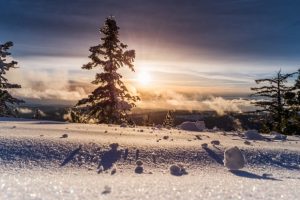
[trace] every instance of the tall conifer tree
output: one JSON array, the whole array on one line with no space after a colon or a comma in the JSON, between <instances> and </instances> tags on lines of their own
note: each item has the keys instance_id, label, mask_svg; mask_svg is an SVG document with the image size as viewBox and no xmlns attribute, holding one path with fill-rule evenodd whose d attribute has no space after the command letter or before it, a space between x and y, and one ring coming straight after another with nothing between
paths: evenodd
<instances>
[{"instance_id":1,"label":"tall conifer tree","mask_svg":"<svg viewBox=\"0 0 300 200\"><path fill-rule=\"evenodd\" d=\"M291 77L296 73L286 74L282 74L280 70L275 77L271 78L261 79L255 80L257 84L265 84L260 87L254 87L250 89L255 92L251 96L262 97L263 99L257 101L253 104L262 108L256 112L266 112L269 116L269 120L273 126L270 128L283 133L283 130L286 126L288 118L289 118L290 114L289 106L286 101L285 96L294 90L294 86L286 86L287 79Z\"/></svg>"},{"instance_id":2,"label":"tall conifer tree","mask_svg":"<svg viewBox=\"0 0 300 200\"><path fill-rule=\"evenodd\" d=\"M7 51L13 46L13 42L6 42L5 44L1 44L0 47L0 116L5 116L7 117L12 116L16 116L17 113L15 112L14 105L17 105L24 102L24 101L18 99L13 97L9 92L8 90L10 89L17 88L21 88L21 85L9 83L7 78L5 76L7 72L11 69L18 68L16 67L17 63L17 62L13 60L9 62L7 58L12 54Z\"/></svg>"},{"instance_id":3,"label":"tall conifer tree","mask_svg":"<svg viewBox=\"0 0 300 200\"><path fill-rule=\"evenodd\" d=\"M297 73L298 73L298 76L295 82L294 87L292 91L285 94L285 101L289 107L290 113L290 117L288 121L288 126L286 130L287 133L290 134L300 134L300 68Z\"/></svg>"},{"instance_id":4,"label":"tall conifer tree","mask_svg":"<svg viewBox=\"0 0 300 200\"><path fill-rule=\"evenodd\" d=\"M92 83L98 86L88 97L79 101L77 105L77 108L81 107L82 113L87 117L82 121L87 121L91 119L95 120L98 123L120 123L126 121L128 112L135 106L135 102L139 100L139 96L132 96L124 84L121 79L123 77L116 71L122 67L127 66L134 72L134 67L133 62L135 58L135 50L127 50L127 45L120 42L119 37L119 28L114 18L109 16L105 21L104 25L100 30L101 35L102 33L101 43L90 48L91 55L88 57L92 60L86 64L81 68L89 70L97 67L101 68L101 72L97 73L95 79Z\"/></svg>"}]
</instances>

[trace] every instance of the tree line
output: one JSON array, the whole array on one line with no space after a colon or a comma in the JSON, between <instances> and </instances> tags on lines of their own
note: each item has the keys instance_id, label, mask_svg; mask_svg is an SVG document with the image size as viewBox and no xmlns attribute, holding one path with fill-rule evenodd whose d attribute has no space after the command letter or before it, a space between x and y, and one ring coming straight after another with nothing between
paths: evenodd
<instances>
[{"instance_id":1,"label":"tree line","mask_svg":"<svg viewBox=\"0 0 300 200\"><path fill-rule=\"evenodd\" d=\"M96 68L102 69L95 76L95 80L91 82L98 87L87 97L78 101L78 102L69 112L71 121L76 122L87 123L92 121L95 123L109 123L118 124L131 121L128 118L128 114L140 99L138 96L131 95L122 80L122 76L117 70L126 66L134 73L134 68L135 50L127 50L128 46L119 40L119 28L113 16L106 18L104 25L98 30L102 36L100 39L100 43L94 46L90 47L90 62L82 66L82 69L90 70ZM260 86L251 88L253 92L252 96L258 98L253 104L259 109L256 110L257 116L264 122L265 131L276 131L289 134L300 132L300 68L298 72L288 74L284 74L280 71L272 78L259 79L255 82ZM17 62L13 60L8 62L8 57L10 56L9 49L14 45L11 41L4 44L0 45L0 117L18 116L16 106L25 101L13 97L9 92L9 89L18 88L22 85L9 83L5 75L11 69L17 68ZM171 116L171 112L168 111L165 122L165 126L172 126L173 122ZM298 76L294 84L289 84L287 80L297 75Z\"/></svg>"}]
</instances>

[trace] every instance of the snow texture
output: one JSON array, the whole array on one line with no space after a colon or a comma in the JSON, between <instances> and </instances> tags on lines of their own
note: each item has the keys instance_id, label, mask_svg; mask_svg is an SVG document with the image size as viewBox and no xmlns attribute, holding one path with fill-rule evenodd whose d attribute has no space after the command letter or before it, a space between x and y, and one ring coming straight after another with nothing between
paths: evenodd
<instances>
[{"instance_id":1,"label":"snow texture","mask_svg":"<svg viewBox=\"0 0 300 200\"><path fill-rule=\"evenodd\" d=\"M148 127L122 128L116 125L95 125L62 123L58 122L0 118L0 200L60 199L172 199L297 199L299 195L300 177L299 173L300 161L300 137L290 136L285 141L261 140L254 141L249 145L244 144L245 139L235 132L229 132L225 135L221 132L210 133L206 132L198 133L180 130L168 129L159 130ZM224 166L223 159L227 163L224 152L234 146L237 146L248 161L242 170L229 171ZM175 163L185 163L187 175L178 177L170 175L169 166ZM221 140L221 145L216 146L210 145L213 140ZM139 168L135 174L136 162L142 164L143 170ZM210 144L205 148L200 148L203 143ZM171 139L165 140L161 139L167 135ZM60 138L64 134L68 134L68 138ZM200 136L201 140L197 140L196 136Z\"/></svg>"}]
</instances>

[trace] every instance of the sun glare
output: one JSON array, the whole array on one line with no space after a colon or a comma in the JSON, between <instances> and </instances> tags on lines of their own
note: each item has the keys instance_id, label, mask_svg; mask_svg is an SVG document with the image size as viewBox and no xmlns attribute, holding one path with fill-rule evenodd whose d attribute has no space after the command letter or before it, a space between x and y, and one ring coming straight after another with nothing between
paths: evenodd
<instances>
[{"instance_id":1,"label":"sun glare","mask_svg":"<svg viewBox=\"0 0 300 200\"><path fill-rule=\"evenodd\" d=\"M151 76L149 72L145 71L140 71L138 74L138 75L137 79L140 84L145 85L145 86L150 84L152 79L151 80Z\"/></svg>"}]
</instances>

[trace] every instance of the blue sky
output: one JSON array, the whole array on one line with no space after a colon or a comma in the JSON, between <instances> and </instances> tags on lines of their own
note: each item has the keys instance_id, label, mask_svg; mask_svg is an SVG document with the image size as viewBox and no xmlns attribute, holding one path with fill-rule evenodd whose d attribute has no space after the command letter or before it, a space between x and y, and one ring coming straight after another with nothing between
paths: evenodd
<instances>
[{"instance_id":1,"label":"blue sky","mask_svg":"<svg viewBox=\"0 0 300 200\"><path fill-rule=\"evenodd\" d=\"M70 92L70 88L79 88L93 79L93 72L82 71L80 67L87 61L89 47L96 44L99 40L98 30L107 16L114 15L120 27L120 37L131 49L135 49L137 54L135 65L137 73L132 73L128 70L124 70L125 77L129 84L139 90L144 88L136 80L136 74L140 71L147 71L151 76L151 85L160 89L208 94L224 96L228 93L236 96L249 93L249 87L254 85L253 79L272 75L281 68L285 72L296 71L300 66L300 1L287 0L283 1L273 0L231 0L227 1L219 0L192 0L188 1L174 0L155 0L151 1L133 0L124 1L108 0L75 0L71 1L55 0L8 0L0 0L1 10L0 43L10 40L16 43L12 51L14 57L20 64L20 70L10 77L23 84L28 93L23 95L29 98L30 92L34 92L36 84L45 85L38 88L43 92L48 85L52 90ZM79 98L86 93L86 85L81 93L65 97L55 96L55 92L48 98ZM53 81L58 84L52 87L47 83L42 81ZM70 81L77 82L78 86L70 85ZM61 79L65 79L61 84Z\"/></svg>"}]
</instances>

